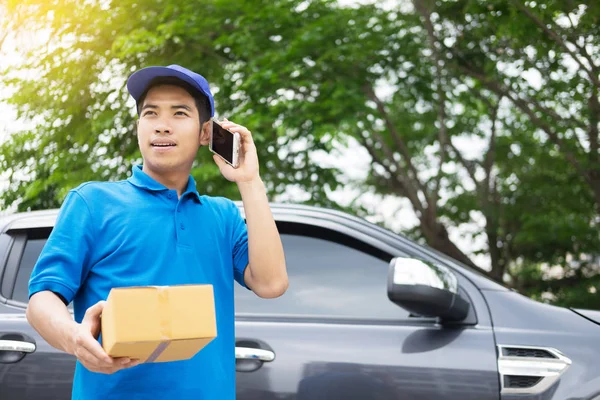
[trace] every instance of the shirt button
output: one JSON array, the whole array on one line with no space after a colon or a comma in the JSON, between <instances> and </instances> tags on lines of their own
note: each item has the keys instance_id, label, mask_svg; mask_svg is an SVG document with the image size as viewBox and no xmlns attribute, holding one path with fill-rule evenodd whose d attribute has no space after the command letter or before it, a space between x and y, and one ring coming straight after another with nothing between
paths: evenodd
<instances>
[{"instance_id":1,"label":"shirt button","mask_svg":"<svg viewBox=\"0 0 600 400\"><path fill-rule=\"evenodd\" d=\"M181 230L185 230L185 225L184 224L180 224L180 226Z\"/></svg>"},{"instance_id":2,"label":"shirt button","mask_svg":"<svg viewBox=\"0 0 600 400\"><path fill-rule=\"evenodd\" d=\"M180 213L181 213L181 209L177 209L177 212Z\"/></svg>"},{"instance_id":3,"label":"shirt button","mask_svg":"<svg viewBox=\"0 0 600 400\"><path fill-rule=\"evenodd\" d=\"M170 200L173 196L172 193L168 193L167 196Z\"/></svg>"}]
</instances>

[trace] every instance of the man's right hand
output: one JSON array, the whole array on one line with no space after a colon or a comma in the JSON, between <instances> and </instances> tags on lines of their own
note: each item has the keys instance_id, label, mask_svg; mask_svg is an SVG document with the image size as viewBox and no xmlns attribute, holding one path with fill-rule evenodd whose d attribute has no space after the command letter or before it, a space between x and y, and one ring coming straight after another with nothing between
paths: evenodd
<instances>
[{"instance_id":1,"label":"man's right hand","mask_svg":"<svg viewBox=\"0 0 600 400\"><path fill-rule=\"evenodd\" d=\"M73 332L71 343L72 352L83 365L84 367L93 372L111 374L120 370L138 365L140 361L127 358L114 358L109 356L104 350L97 339L99 335L101 325L100 318L105 302L101 301L87 309L81 324L77 324Z\"/></svg>"}]
</instances>

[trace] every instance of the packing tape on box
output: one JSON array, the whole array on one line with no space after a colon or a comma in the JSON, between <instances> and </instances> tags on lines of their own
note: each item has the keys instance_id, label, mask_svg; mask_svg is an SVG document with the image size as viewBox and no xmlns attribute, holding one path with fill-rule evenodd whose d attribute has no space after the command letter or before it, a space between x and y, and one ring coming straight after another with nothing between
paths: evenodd
<instances>
[{"instance_id":1,"label":"packing tape on box","mask_svg":"<svg viewBox=\"0 0 600 400\"><path fill-rule=\"evenodd\" d=\"M158 291L158 310L157 310L159 321L159 327L162 341L151 354L145 362L154 362L164 351L170 343L172 338L171 325L170 310L168 306L169 305L168 290L162 287L157 287Z\"/></svg>"}]
</instances>

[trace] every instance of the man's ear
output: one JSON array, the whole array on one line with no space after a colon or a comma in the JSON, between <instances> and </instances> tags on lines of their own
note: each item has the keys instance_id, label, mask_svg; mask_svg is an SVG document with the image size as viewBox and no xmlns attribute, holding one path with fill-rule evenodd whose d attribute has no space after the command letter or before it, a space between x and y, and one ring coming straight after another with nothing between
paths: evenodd
<instances>
[{"instance_id":1,"label":"man's ear","mask_svg":"<svg viewBox=\"0 0 600 400\"><path fill-rule=\"evenodd\" d=\"M212 120L209 119L209 120L204 123L201 128L200 135L200 145L203 146L208 146L210 141L210 137L212 128Z\"/></svg>"}]
</instances>

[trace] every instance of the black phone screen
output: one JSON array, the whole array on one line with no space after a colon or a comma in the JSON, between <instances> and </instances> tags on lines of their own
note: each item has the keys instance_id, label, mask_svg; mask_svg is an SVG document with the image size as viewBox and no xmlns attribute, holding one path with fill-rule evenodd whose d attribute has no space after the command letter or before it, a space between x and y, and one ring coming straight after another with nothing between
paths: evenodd
<instances>
[{"instance_id":1,"label":"black phone screen","mask_svg":"<svg viewBox=\"0 0 600 400\"><path fill-rule=\"evenodd\" d=\"M212 146L212 150L231 163L233 162L233 155L234 137L232 133L222 127L213 120Z\"/></svg>"}]
</instances>

